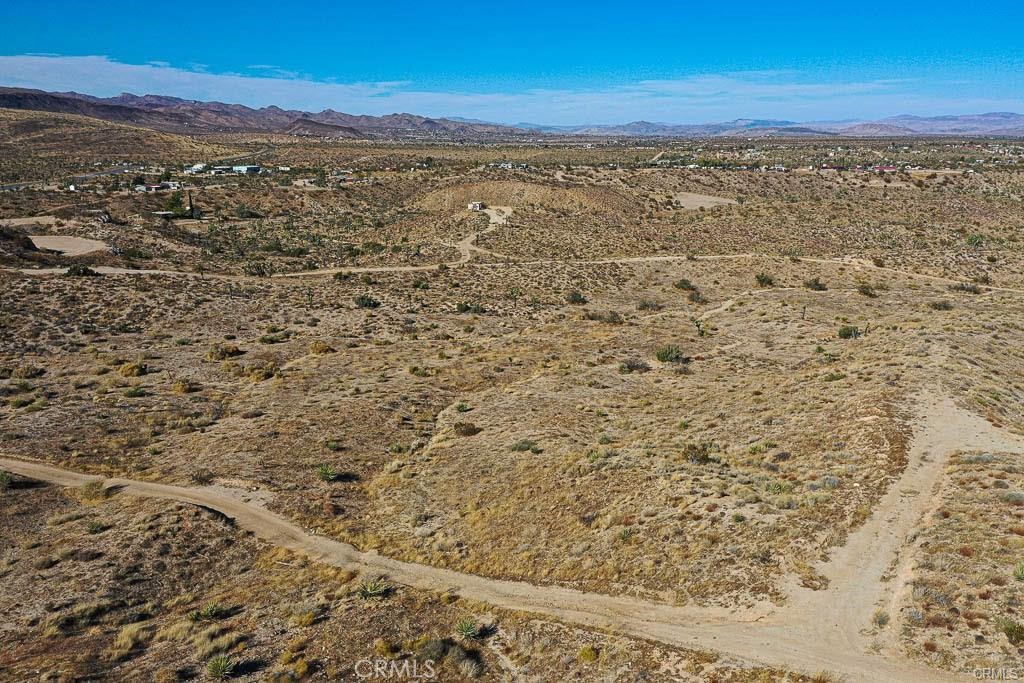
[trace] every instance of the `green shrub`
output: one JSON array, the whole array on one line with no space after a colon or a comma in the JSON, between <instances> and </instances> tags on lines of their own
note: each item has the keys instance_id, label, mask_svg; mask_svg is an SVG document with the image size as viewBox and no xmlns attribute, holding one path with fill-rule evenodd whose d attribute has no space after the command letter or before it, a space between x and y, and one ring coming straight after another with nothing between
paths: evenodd
<instances>
[{"instance_id":1,"label":"green shrub","mask_svg":"<svg viewBox=\"0 0 1024 683\"><path fill-rule=\"evenodd\" d=\"M813 291L823 291L827 290L827 286L817 277L804 281L804 286L809 289Z\"/></svg>"},{"instance_id":2,"label":"green shrub","mask_svg":"<svg viewBox=\"0 0 1024 683\"><path fill-rule=\"evenodd\" d=\"M482 314L486 312L486 308L478 303L457 302L456 307L456 311L459 313L463 313Z\"/></svg>"},{"instance_id":3,"label":"green shrub","mask_svg":"<svg viewBox=\"0 0 1024 683\"><path fill-rule=\"evenodd\" d=\"M216 656L209 660L206 667L207 672L210 677L215 680L224 680L228 678L233 674L235 666L232 660L226 656Z\"/></svg>"},{"instance_id":4,"label":"green shrub","mask_svg":"<svg viewBox=\"0 0 1024 683\"><path fill-rule=\"evenodd\" d=\"M641 299L637 305L637 309L641 311L657 311L662 309L662 305L655 301L650 299Z\"/></svg>"},{"instance_id":5,"label":"green shrub","mask_svg":"<svg viewBox=\"0 0 1024 683\"><path fill-rule=\"evenodd\" d=\"M99 272L86 265L77 263L70 265L64 275L70 277L97 277L102 275Z\"/></svg>"},{"instance_id":6,"label":"green shrub","mask_svg":"<svg viewBox=\"0 0 1024 683\"><path fill-rule=\"evenodd\" d=\"M382 578L376 578L363 581L359 586L356 593L364 600L377 599L381 599L386 597L393 591L393 587Z\"/></svg>"},{"instance_id":7,"label":"green shrub","mask_svg":"<svg viewBox=\"0 0 1024 683\"><path fill-rule=\"evenodd\" d=\"M206 605L201 609L191 611L188 615L188 619L195 622L204 621L214 621L224 618L230 614L230 609L218 603L214 602Z\"/></svg>"},{"instance_id":8,"label":"green shrub","mask_svg":"<svg viewBox=\"0 0 1024 683\"><path fill-rule=\"evenodd\" d=\"M583 315L584 319L592 321L601 322L609 324L622 324L624 321L621 315L617 311L599 312L588 311Z\"/></svg>"},{"instance_id":9,"label":"green shrub","mask_svg":"<svg viewBox=\"0 0 1024 683\"><path fill-rule=\"evenodd\" d=\"M579 660L585 663L591 663L597 661L599 654L597 649L589 645L587 645L580 648L578 652L578 656Z\"/></svg>"},{"instance_id":10,"label":"green shrub","mask_svg":"<svg viewBox=\"0 0 1024 683\"><path fill-rule=\"evenodd\" d=\"M528 451L538 455L544 451L535 441L528 439L521 439L510 445L510 450L517 452L524 452Z\"/></svg>"},{"instance_id":11,"label":"green shrub","mask_svg":"<svg viewBox=\"0 0 1024 683\"><path fill-rule=\"evenodd\" d=\"M463 618L456 623L455 630L458 635L466 639L475 639L479 637L481 633L481 628L476 622L476 621L470 618Z\"/></svg>"},{"instance_id":12,"label":"green shrub","mask_svg":"<svg viewBox=\"0 0 1024 683\"><path fill-rule=\"evenodd\" d=\"M982 288L975 284L971 283L958 283L950 286L950 290L955 291L973 294L979 294L983 292Z\"/></svg>"},{"instance_id":13,"label":"green shrub","mask_svg":"<svg viewBox=\"0 0 1024 683\"><path fill-rule=\"evenodd\" d=\"M876 290L870 285L866 284L862 284L858 286L857 291L862 295L866 296L870 298L875 298L878 296Z\"/></svg>"},{"instance_id":14,"label":"green shrub","mask_svg":"<svg viewBox=\"0 0 1024 683\"><path fill-rule=\"evenodd\" d=\"M685 278L682 278L674 283L675 288L686 291L696 291L696 286L692 282Z\"/></svg>"},{"instance_id":15,"label":"green shrub","mask_svg":"<svg viewBox=\"0 0 1024 683\"><path fill-rule=\"evenodd\" d=\"M765 288L774 286L774 281L773 277L765 273L759 273L755 276L755 280L758 286Z\"/></svg>"},{"instance_id":16,"label":"green shrub","mask_svg":"<svg viewBox=\"0 0 1024 683\"><path fill-rule=\"evenodd\" d=\"M1011 644L1015 645L1024 642L1024 625L1009 619L997 619L996 623L998 627L1007 637Z\"/></svg>"},{"instance_id":17,"label":"green shrub","mask_svg":"<svg viewBox=\"0 0 1024 683\"><path fill-rule=\"evenodd\" d=\"M13 480L13 476L9 472L0 470L0 492L4 491L9 488Z\"/></svg>"},{"instance_id":18,"label":"green shrub","mask_svg":"<svg viewBox=\"0 0 1024 683\"><path fill-rule=\"evenodd\" d=\"M1024 560L1015 566L1013 574L1015 579L1019 581L1024 581Z\"/></svg>"},{"instance_id":19,"label":"green shrub","mask_svg":"<svg viewBox=\"0 0 1024 683\"><path fill-rule=\"evenodd\" d=\"M586 304L588 301L586 297L578 290L573 290L568 293L565 298L567 303L575 305L579 305Z\"/></svg>"},{"instance_id":20,"label":"green shrub","mask_svg":"<svg viewBox=\"0 0 1024 683\"><path fill-rule=\"evenodd\" d=\"M333 466L326 464L322 464L317 467L317 474L320 479L325 482L332 482L338 479L338 471Z\"/></svg>"},{"instance_id":21,"label":"green shrub","mask_svg":"<svg viewBox=\"0 0 1024 683\"><path fill-rule=\"evenodd\" d=\"M840 327L838 331L838 337L841 339L853 339L861 336L861 331L858 327L846 325Z\"/></svg>"},{"instance_id":22,"label":"green shrub","mask_svg":"<svg viewBox=\"0 0 1024 683\"><path fill-rule=\"evenodd\" d=\"M381 304L380 301L368 295L359 295L354 298L354 302L357 308L372 309L378 308Z\"/></svg>"},{"instance_id":23,"label":"green shrub","mask_svg":"<svg viewBox=\"0 0 1024 683\"><path fill-rule=\"evenodd\" d=\"M620 365L619 369L621 373L627 374L635 372L643 373L650 370L650 365L641 359L635 358L625 359Z\"/></svg>"},{"instance_id":24,"label":"green shrub","mask_svg":"<svg viewBox=\"0 0 1024 683\"><path fill-rule=\"evenodd\" d=\"M946 300L939 300L937 301L933 301L928 304L930 308L934 310L941 311L948 311L953 309L953 305L950 301Z\"/></svg>"},{"instance_id":25,"label":"green shrub","mask_svg":"<svg viewBox=\"0 0 1024 683\"><path fill-rule=\"evenodd\" d=\"M656 351L656 357L659 362L668 363L686 364L690 362L691 358L685 355L680 347L673 345L667 345L660 348Z\"/></svg>"}]
</instances>

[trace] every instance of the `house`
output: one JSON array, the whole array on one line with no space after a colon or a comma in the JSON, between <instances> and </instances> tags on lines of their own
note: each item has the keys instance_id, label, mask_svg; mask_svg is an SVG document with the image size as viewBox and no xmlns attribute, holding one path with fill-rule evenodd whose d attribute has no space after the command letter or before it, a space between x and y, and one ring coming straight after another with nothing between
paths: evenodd
<instances>
[{"instance_id":1,"label":"house","mask_svg":"<svg viewBox=\"0 0 1024 683\"><path fill-rule=\"evenodd\" d=\"M473 211L482 211L486 208L486 204L481 201L473 201L468 204L468 210Z\"/></svg>"},{"instance_id":2,"label":"house","mask_svg":"<svg viewBox=\"0 0 1024 683\"><path fill-rule=\"evenodd\" d=\"M254 165L240 165L232 167L232 171L237 174L248 175L259 174L262 170L260 166Z\"/></svg>"}]
</instances>

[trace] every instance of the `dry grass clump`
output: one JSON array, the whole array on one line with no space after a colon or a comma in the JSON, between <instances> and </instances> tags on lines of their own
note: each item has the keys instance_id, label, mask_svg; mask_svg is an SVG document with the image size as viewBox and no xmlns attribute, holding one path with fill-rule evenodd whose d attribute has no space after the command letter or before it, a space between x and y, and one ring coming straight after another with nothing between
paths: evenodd
<instances>
[{"instance_id":1,"label":"dry grass clump","mask_svg":"<svg viewBox=\"0 0 1024 683\"><path fill-rule=\"evenodd\" d=\"M334 353L336 350L324 341L320 340L313 340L310 344L309 350L311 354L320 355Z\"/></svg>"},{"instance_id":2,"label":"dry grass clump","mask_svg":"<svg viewBox=\"0 0 1024 683\"><path fill-rule=\"evenodd\" d=\"M118 370L119 374L124 377L139 377L148 373L148 367L143 361L133 361L131 362L126 362L119 367Z\"/></svg>"},{"instance_id":3,"label":"dry grass clump","mask_svg":"<svg viewBox=\"0 0 1024 683\"><path fill-rule=\"evenodd\" d=\"M214 361L223 361L243 354L244 353L236 344L227 344L219 343L210 347L205 356L207 360Z\"/></svg>"}]
</instances>

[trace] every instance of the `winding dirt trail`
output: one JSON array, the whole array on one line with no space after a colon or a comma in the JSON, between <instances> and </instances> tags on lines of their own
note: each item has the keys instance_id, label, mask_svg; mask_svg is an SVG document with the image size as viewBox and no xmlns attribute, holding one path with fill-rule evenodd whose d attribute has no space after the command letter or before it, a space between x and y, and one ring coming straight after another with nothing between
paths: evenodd
<instances>
[{"instance_id":1,"label":"winding dirt trail","mask_svg":"<svg viewBox=\"0 0 1024 683\"><path fill-rule=\"evenodd\" d=\"M506 255L481 248L474 244L477 237L495 230L503 224L492 219L492 225L485 230L470 235L451 246L459 250L460 257L454 261L426 265L340 267L272 274L273 279L329 276L340 273L386 273L435 271L442 265L449 267L468 266L488 268L504 267L510 264L522 266L535 266L565 264L592 265L659 263L681 261L721 261L751 259L771 255L752 253L697 255L664 255L572 260L560 259L512 260ZM850 266L859 271L876 271L949 284L962 284L964 279L918 273L882 266L877 266L867 260L851 257L822 258L818 257L800 257L804 261L832 265ZM130 269L117 267L97 266L93 269L102 274L119 275L170 275L235 280L262 280L258 277L207 272L201 275L195 272L155 269ZM57 275L66 273L66 267L48 267L44 268L20 268L17 272L30 275ZM984 285L983 291L1024 294L1024 289L1019 288ZM472 262L472 252L482 253L503 260Z\"/></svg>"},{"instance_id":2,"label":"winding dirt trail","mask_svg":"<svg viewBox=\"0 0 1024 683\"><path fill-rule=\"evenodd\" d=\"M116 478L105 479L105 485L130 495L168 499L215 509L262 539L324 563L387 576L396 583L431 591L449 591L502 608L546 615L564 621L658 641L675 646L703 648L732 655L748 661L800 671L826 670L842 674L850 681L924 682L973 679L939 671L908 661L898 650L896 618L879 634L870 633L872 612L880 606L894 613L911 577L908 538L933 505L949 454L962 450L989 449L1024 453L1024 441L956 405L949 397L934 392L919 396L915 432L906 469L882 499L873 514L818 570L830 579L828 587L820 592L791 586L786 606L765 605L748 611L668 605L630 597L581 592L573 589L494 579L396 560L318 535L266 509L243 493L217 488L193 488ZM98 477L13 458L0 458L0 468L23 476L65 486L79 486Z\"/></svg>"}]
</instances>

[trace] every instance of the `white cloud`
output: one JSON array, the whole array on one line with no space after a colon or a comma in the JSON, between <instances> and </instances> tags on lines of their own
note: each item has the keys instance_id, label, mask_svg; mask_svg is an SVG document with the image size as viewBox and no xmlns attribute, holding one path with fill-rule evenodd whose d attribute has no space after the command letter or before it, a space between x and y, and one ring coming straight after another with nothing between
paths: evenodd
<instances>
[{"instance_id":1,"label":"white cloud","mask_svg":"<svg viewBox=\"0 0 1024 683\"><path fill-rule=\"evenodd\" d=\"M9 86L61 91L73 90L106 97L124 92L161 94L193 99L235 102L253 106L271 105L315 111L327 108L359 114L410 112L430 116L456 115L511 123L523 121L558 124L623 122L640 119L678 123L694 123L745 117L807 119L875 117L901 113L935 114L1024 109L1021 98L983 98L926 96L914 81L894 79L835 82L814 81L805 74L792 71L755 71L687 76L679 79L644 80L592 88L538 88L502 92L423 89L407 81L352 83L316 80L274 65L251 65L249 74L218 74L197 63L181 69L158 61L140 65L120 63L106 56L13 55L0 57L0 83Z\"/></svg>"}]
</instances>

